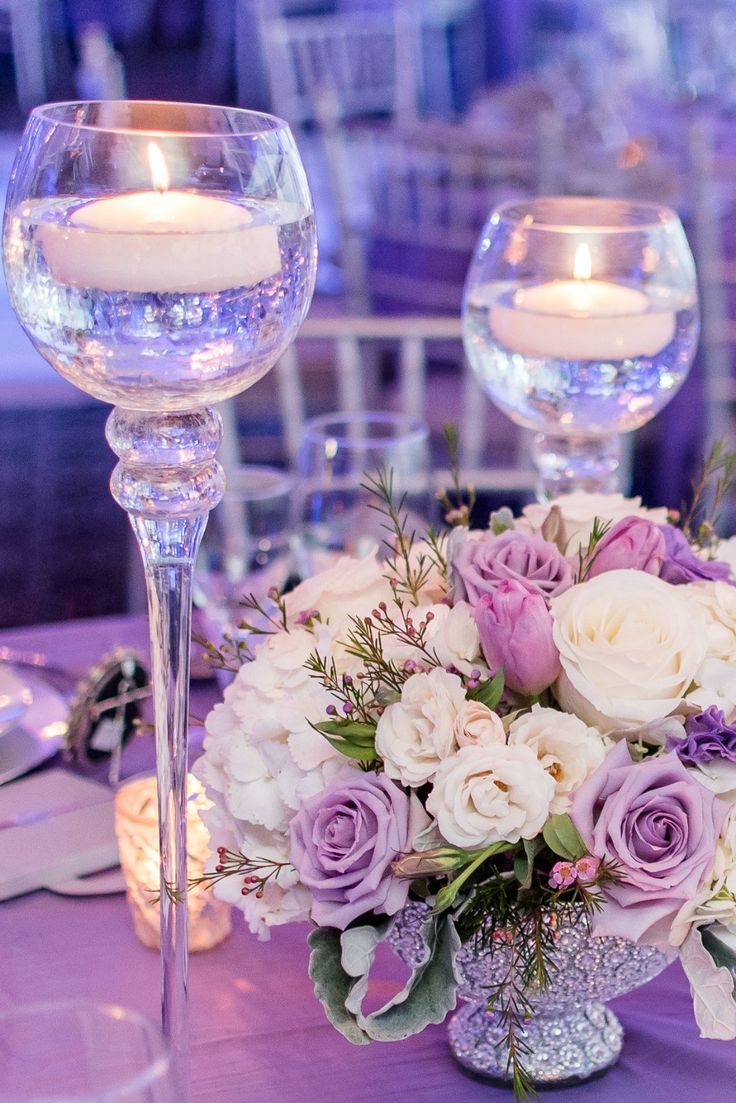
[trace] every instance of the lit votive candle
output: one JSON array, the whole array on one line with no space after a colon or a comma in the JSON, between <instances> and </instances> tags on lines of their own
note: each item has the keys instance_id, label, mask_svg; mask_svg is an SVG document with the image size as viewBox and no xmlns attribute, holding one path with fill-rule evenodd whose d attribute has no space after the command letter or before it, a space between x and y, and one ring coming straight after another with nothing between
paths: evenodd
<instances>
[{"instance_id":1,"label":"lit votive candle","mask_svg":"<svg viewBox=\"0 0 736 1103\"><path fill-rule=\"evenodd\" d=\"M160 912L158 898L161 862L159 847L156 778L147 776L129 780L120 786L115 797L115 824L121 865L126 883L126 892L132 915L135 931L142 944L157 950L160 944ZM219 943L229 934L231 927L230 905L216 898L206 884L193 886L188 895L188 945L191 952L209 949ZM191 880L202 876L209 851L209 833L198 814L211 806L199 782L191 774L187 776L187 831L188 875Z\"/></svg>"},{"instance_id":2,"label":"lit votive candle","mask_svg":"<svg viewBox=\"0 0 736 1103\"><path fill-rule=\"evenodd\" d=\"M155 142L148 145L153 189L112 196L82 204L71 214L68 225L46 223L37 230L51 274L61 284L110 292L153 293L214 293L234 288L252 286L280 272L281 262L276 226L268 223L256 224L252 213L240 204L213 195L169 189L168 166Z\"/></svg>"},{"instance_id":3,"label":"lit votive candle","mask_svg":"<svg viewBox=\"0 0 736 1103\"><path fill-rule=\"evenodd\" d=\"M493 304L490 309L490 327L496 341L508 349L523 355L571 360L623 360L657 355L671 342L675 332L675 315L671 309L655 309L648 295L635 288L591 277L590 248L582 242L577 248L572 279L560 279L517 289L513 294L512 305Z\"/></svg>"}]
</instances>

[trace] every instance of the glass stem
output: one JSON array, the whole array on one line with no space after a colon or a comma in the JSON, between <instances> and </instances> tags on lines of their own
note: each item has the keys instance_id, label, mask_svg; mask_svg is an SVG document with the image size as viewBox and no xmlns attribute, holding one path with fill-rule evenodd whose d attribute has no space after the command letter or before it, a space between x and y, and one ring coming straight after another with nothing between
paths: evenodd
<instances>
[{"instance_id":1,"label":"glass stem","mask_svg":"<svg viewBox=\"0 0 736 1103\"><path fill-rule=\"evenodd\" d=\"M176 1082L176 1098L183 1103L189 1098L188 961L187 851L186 826L188 713L192 578L194 563L209 511L219 500L224 489L224 476L215 456L222 432L219 414L210 409L186 414L154 414L115 408L107 423L107 439L120 460L110 481L114 498L127 510L142 552L148 597L156 751L161 869L160 892L160 931L163 1029L171 1044Z\"/></svg>"},{"instance_id":2,"label":"glass stem","mask_svg":"<svg viewBox=\"0 0 736 1103\"><path fill-rule=\"evenodd\" d=\"M566 436L539 433L535 436L532 443L532 459L538 473L537 498L542 501L578 490L593 493L610 493L620 490L621 437L615 433L604 437Z\"/></svg>"}]
</instances>

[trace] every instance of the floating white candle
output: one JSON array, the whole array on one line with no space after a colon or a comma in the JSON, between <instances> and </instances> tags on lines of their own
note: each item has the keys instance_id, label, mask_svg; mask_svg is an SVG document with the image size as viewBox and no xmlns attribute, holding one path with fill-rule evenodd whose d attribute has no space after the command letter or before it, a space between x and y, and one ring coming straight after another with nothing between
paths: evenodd
<instances>
[{"instance_id":1,"label":"floating white candle","mask_svg":"<svg viewBox=\"0 0 736 1103\"><path fill-rule=\"evenodd\" d=\"M656 355L672 340L675 330L675 316L671 310L651 310L650 298L640 290L606 281L591 279L590 250L585 242L577 246L572 279L551 281L518 289L513 296L513 306L494 304L490 309L490 327L495 339L506 348L523 355L574 360L619 360Z\"/></svg>"},{"instance_id":2,"label":"floating white candle","mask_svg":"<svg viewBox=\"0 0 736 1103\"><path fill-rule=\"evenodd\" d=\"M50 272L59 283L105 291L122 291L144 293L209 293L250 286L279 273L281 263L276 226L269 224L254 225L251 213L238 203L199 193L168 190L168 172L160 149L151 141L149 149L153 186L151 191L129 193L92 201L78 208L70 217L70 225L43 224L37 231Z\"/></svg>"}]
</instances>

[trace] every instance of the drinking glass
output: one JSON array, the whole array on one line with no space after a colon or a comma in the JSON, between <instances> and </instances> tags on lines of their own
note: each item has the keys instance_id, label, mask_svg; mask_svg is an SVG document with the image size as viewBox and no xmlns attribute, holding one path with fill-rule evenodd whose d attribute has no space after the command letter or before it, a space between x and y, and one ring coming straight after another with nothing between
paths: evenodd
<instances>
[{"instance_id":1,"label":"drinking glass","mask_svg":"<svg viewBox=\"0 0 736 1103\"><path fill-rule=\"evenodd\" d=\"M310 303L316 267L316 241L312 203L302 165L288 126L279 119L250 111L191 104L111 101L44 105L31 112L18 152L7 195L3 245L7 284L14 308L30 339L57 371L89 394L116 405L107 423L107 440L120 459L110 483L114 497L128 512L144 558L150 615L161 853L162 1021L175 1049L178 1099L187 1098L187 889L185 796L192 571L207 514L223 494L224 475L215 457L222 430L221 416L207 404L233 397L266 373L293 339Z\"/></svg>"},{"instance_id":2,"label":"drinking glass","mask_svg":"<svg viewBox=\"0 0 736 1103\"><path fill-rule=\"evenodd\" d=\"M254 464L239 466L228 472L228 484L223 498L211 514L198 558L194 581L195 603L204 613L208 626L218 639L224 633L237 634L239 622L245 618L252 621L254 614L244 610L241 603L244 595L253 593L263 603L273 585L281 590L292 572L293 476L280 468Z\"/></svg>"},{"instance_id":3,"label":"drinking glass","mask_svg":"<svg viewBox=\"0 0 736 1103\"><path fill-rule=\"evenodd\" d=\"M671 400L687 376L696 347L699 325L694 261L676 213L660 205L611 199L541 198L504 205L493 212L483 230L467 276L463 305L464 344L469 361L490 399L517 424L536 431L532 453L539 476L540 499L576 490L607 492L618 488L621 447L620 434L640 428Z\"/></svg>"},{"instance_id":4,"label":"drinking glass","mask_svg":"<svg viewBox=\"0 0 736 1103\"><path fill-rule=\"evenodd\" d=\"M61 1000L52 1002L16 1006L0 1012L0 1103L163 1103L175 1103L169 1051L159 1029L139 1014L121 1007L84 1000Z\"/></svg>"},{"instance_id":5,"label":"drinking glass","mask_svg":"<svg viewBox=\"0 0 736 1103\"><path fill-rule=\"evenodd\" d=\"M429 507L428 484L429 450L427 425L419 420L393 412L361 412L323 415L309 420L305 425L297 463L299 509L301 524L301 546L308 560L301 570L311 570L324 564L330 551L362 556L387 539L386 518L375 509L376 498L366 487L366 475L375 478L382 469L392 477L394 502L405 495L404 510L408 515L408 530L426 528Z\"/></svg>"}]
</instances>

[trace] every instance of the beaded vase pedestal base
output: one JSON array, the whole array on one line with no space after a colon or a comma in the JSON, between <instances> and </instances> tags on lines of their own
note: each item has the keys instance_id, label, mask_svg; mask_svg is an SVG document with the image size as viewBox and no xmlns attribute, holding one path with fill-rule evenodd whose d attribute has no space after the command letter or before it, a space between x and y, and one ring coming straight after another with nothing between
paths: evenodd
<instances>
[{"instance_id":1,"label":"beaded vase pedestal base","mask_svg":"<svg viewBox=\"0 0 736 1103\"><path fill-rule=\"evenodd\" d=\"M598 1001L585 1007L548 1014L538 1013L524 1029L525 1069L538 1087L547 1084L558 1086L575 1083L602 1074L618 1060L623 1044L623 1029L615 1014ZM451 1020L448 1027L450 1049L457 1062L474 1076L498 1082L508 1080L509 1054L506 1040L508 1028L499 1015L487 1012L484 1004L466 1004Z\"/></svg>"},{"instance_id":2,"label":"beaded vase pedestal base","mask_svg":"<svg viewBox=\"0 0 736 1103\"><path fill-rule=\"evenodd\" d=\"M623 1030L615 1014L604 1006L604 1002L626 993L653 979L671 960L653 947L640 946L621 938L601 938L591 935L585 915L581 912L554 932L555 947L550 959L550 982L544 989L525 992L531 1014L523 1026L524 1067L537 1086L563 1086L598 1076L617 1061L623 1045ZM507 1025L501 1016L487 1010L491 998L512 971L511 947L505 942L470 942L462 946L456 957L456 970L462 979L457 995L465 1003L449 1022L450 1049L462 1068L478 1078L508 1082L512 1079L507 1044ZM421 929L429 911L425 904L410 903L399 915L389 938L393 949L409 966L416 967L427 955Z\"/></svg>"}]
</instances>

